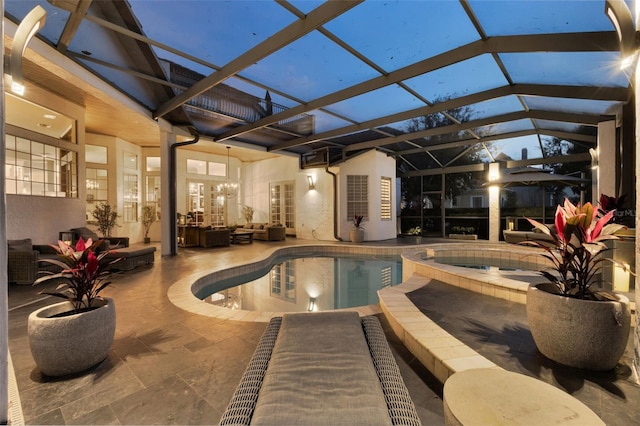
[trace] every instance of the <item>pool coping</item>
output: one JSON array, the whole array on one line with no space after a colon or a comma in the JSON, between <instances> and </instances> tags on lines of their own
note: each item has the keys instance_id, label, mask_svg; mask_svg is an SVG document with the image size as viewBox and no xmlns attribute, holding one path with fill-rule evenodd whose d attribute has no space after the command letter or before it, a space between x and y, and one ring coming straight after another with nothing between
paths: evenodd
<instances>
[{"instance_id":1,"label":"pool coping","mask_svg":"<svg viewBox=\"0 0 640 426\"><path fill-rule=\"evenodd\" d=\"M505 277L499 274L456 266L437 262L444 258L469 258L481 261L489 259L500 259L510 262L515 266L522 262L542 268L548 265L540 255L542 251L534 248L506 246L506 243L475 242L471 245L463 243L432 244L425 248L426 252L415 250L403 253L403 282L393 287L379 290L378 293L381 309L394 332L412 354L442 383L458 371L480 368L502 368L480 354L446 331L418 309L406 294L426 286L432 279L479 293L519 303L526 303L526 293L529 283Z\"/></svg>"},{"instance_id":2,"label":"pool coping","mask_svg":"<svg viewBox=\"0 0 640 426\"><path fill-rule=\"evenodd\" d=\"M358 312L360 316L384 314L393 331L413 355L443 384L455 372L477 368L501 368L447 332L419 310L405 294L423 287L433 280L442 282L486 295L524 304L529 283L505 277L501 275L437 262L440 257L470 257L488 259L502 258L517 263L537 264L541 270L549 265L549 261L542 256L543 250L531 247L520 247L505 243L476 241L472 243L442 243L393 247L383 246L333 245L313 244L274 248L267 251L265 257L250 264L240 265L203 275L200 273L185 277L169 288L168 297L173 304L192 313L224 319L265 323L284 312L260 312L225 308L210 304L196 297L194 293L213 279L224 279L264 268L280 256L322 254L352 254L401 255L403 259L403 274L402 283L378 291L379 304L341 309Z\"/></svg>"}]
</instances>

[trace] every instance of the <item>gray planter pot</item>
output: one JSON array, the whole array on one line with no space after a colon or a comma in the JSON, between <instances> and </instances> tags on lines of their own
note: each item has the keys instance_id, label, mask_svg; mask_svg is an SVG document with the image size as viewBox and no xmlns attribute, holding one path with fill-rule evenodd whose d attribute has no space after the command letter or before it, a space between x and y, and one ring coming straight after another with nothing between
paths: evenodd
<instances>
[{"instance_id":1,"label":"gray planter pot","mask_svg":"<svg viewBox=\"0 0 640 426\"><path fill-rule=\"evenodd\" d=\"M364 240L364 230L360 229L352 229L350 232L350 238L351 242L358 243L362 243Z\"/></svg>"},{"instance_id":2,"label":"gray planter pot","mask_svg":"<svg viewBox=\"0 0 640 426\"><path fill-rule=\"evenodd\" d=\"M543 289L551 284L540 284L528 288L526 308L528 321L531 333L539 351L549 359L568 366L597 371L605 371L613 369L624 352L630 331L630 308L628 298L617 294L619 301L593 301L576 299L550 293Z\"/></svg>"},{"instance_id":3,"label":"gray planter pot","mask_svg":"<svg viewBox=\"0 0 640 426\"><path fill-rule=\"evenodd\" d=\"M73 310L73 305L69 302L62 302L42 308L31 313L28 319L28 335L31 352L36 364L43 374L50 376L60 376L80 372L99 363L106 358L111 347L115 333L116 318L114 301L108 297L95 302L97 309L64 317L50 318L56 314Z\"/></svg>"}]
</instances>

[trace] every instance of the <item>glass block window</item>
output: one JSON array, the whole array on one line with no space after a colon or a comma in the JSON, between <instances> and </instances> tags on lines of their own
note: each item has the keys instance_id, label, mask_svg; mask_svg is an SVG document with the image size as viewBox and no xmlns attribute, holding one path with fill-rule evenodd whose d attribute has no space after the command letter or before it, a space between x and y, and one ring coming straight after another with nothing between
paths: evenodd
<instances>
[{"instance_id":1,"label":"glass block window","mask_svg":"<svg viewBox=\"0 0 640 426\"><path fill-rule=\"evenodd\" d=\"M392 220L391 201L391 178L387 177L382 177L380 182L381 188L380 202L381 220Z\"/></svg>"},{"instance_id":2,"label":"glass block window","mask_svg":"<svg viewBox=\"0 0 640 426\"><path fill-rule=\"evenodd\" d=\"M347 175L347 217L349 221L356 215L360 215L364 217L364 220L368 220L369 216L368 207L368 175Z\"/></svg>"}]
</instances>

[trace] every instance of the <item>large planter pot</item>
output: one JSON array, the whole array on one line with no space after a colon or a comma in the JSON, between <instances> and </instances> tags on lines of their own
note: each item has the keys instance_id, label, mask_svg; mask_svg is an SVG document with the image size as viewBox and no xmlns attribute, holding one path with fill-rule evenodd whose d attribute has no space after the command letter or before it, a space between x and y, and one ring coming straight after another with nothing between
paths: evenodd
<instances>
[{"instance_id":1,"label":"large planter pot","mask_svg":"<svg viewBox=\"0 0 640 426\"><path fill-rule=\"evenodd\" d=\"M358 243L362 243L364 240L364 230L360 229L352 229L350 232L350 238L351 242Z\"/></svg>"},{"instance_id":2,"label":"large planter pot","mask_svg":"<svg viewBox=\"0 0 640 426\"><path fill-rule=\"evenodd\" d=\"M582 300L551 293L545 290L552 284L540 284L528 288L526 307L528 322L534 340L540 352L549 359L568 366L597 371L605 371L613 369L624 352L630 332L630 309L628 297L617 295L618 301L600 301Z\"/></svg>"},{"instance_id":3,"label":"large planter pot","mask_svg":"<svg viewBox=\"0 0 640 426\"><path fill-rule=\"evenodd\" d=\"M42 308L31 313L28 319L28 334L31 353L37 365L43 374L50 376L60 376L80 372L99 363L106 358L113 342L115 332L116 318L114 301L108 297L95 302L96 309L76 314L52 318L57 314L73 310L73 305L69 302L62 302Z\"/></svg>"}]
</instances>

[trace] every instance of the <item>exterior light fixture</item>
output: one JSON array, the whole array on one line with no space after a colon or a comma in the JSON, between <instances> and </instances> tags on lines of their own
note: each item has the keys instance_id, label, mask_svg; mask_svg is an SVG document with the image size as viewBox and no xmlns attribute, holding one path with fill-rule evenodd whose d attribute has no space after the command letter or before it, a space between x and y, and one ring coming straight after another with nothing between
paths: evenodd
<instances>
[{"instance_id":1,"label":"exterior light fixture","mask_svg":"<svg viewBox=\"0 0 640 426\"><path fill-rule=\"evenodd\" d=\"M308 185L308 189L310 190L315 189L315 185L314 183L313 176L311 175L307 175Z\"/></svg>"},{"instance_id":2,"label":"exterior light fixture","mask_svg":"<svg viewBox=\"0 0 640 426\"><path fill-rule=\"evenodd\" d=\"M316 299L315 297L311 297L309 298L308 311L311 312L316 311L317 309L316 303Z\"/></svg>"},{"instance_id":3,"label":"exterior light fixture","mask_svg":"<svg viewBox=\"0 0 640 426\"><path fill-rule=\"evenodd\" d=\"M632 15L624 0L605 0L605 13L614 26L619 39L621 55L621 68L625 69L634 64L637 57L638 39Z\"/></svg>"},{"instance_id":4,"label":"exterior light fixture","mask_svg":"<svg viewBox=\"0 0 640 426\"><path fill-rule=\"evenodd\" d=\"M38 5L27 14L18 27L14 37L8 64L9 74L9 85L13 93L22 96L24 93L24 85L22 73L22 63L23 55L29 42L45 23L47 14L44 8Z\"/></svg>"}]
</instances>

